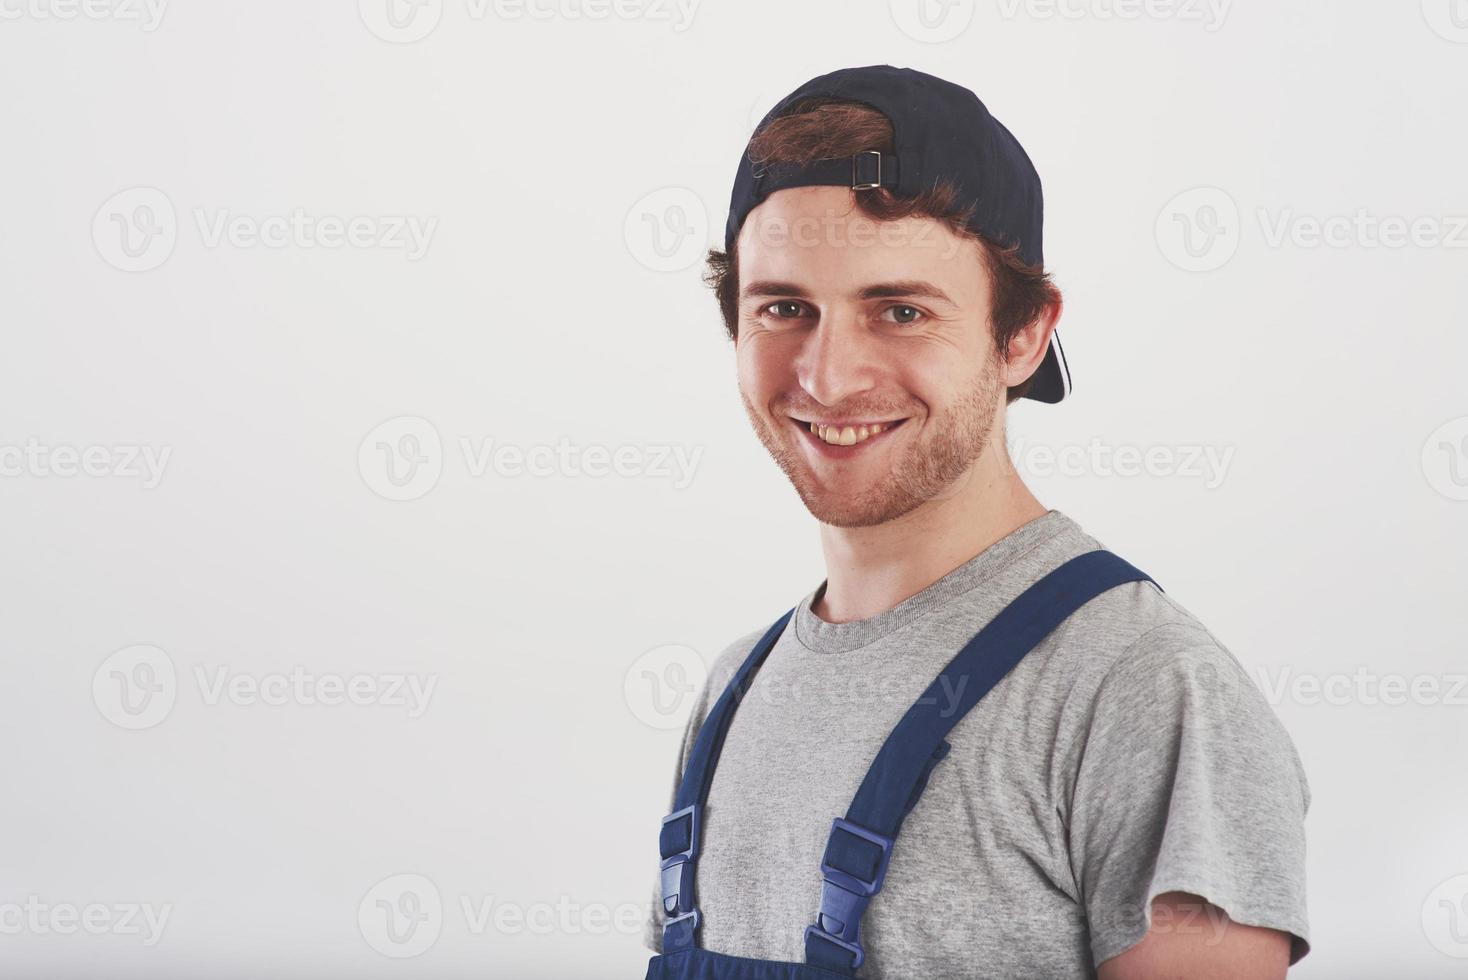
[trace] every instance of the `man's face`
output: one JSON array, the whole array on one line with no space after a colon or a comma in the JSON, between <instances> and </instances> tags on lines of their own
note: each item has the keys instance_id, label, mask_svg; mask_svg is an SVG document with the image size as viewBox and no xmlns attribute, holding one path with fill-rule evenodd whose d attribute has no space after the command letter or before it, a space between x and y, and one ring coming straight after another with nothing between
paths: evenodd
<instances>
[{"instance_id":1,"label":"man's face","mask_svg":"<svg viewBox=\"0 0 1468 980\"><path fill-rule=\"evenodd\" d=\"M854 209L851 190L840 187L800 187L775 192L748 215L739 235L739 327L736 347L741 398L757 434L817 520L836 527L868 526L890 521L950 492L985 450L1007 389L989 323L990 284L977 243L959 238L931 217L877 222Z\"/></svg>"}]
</instances>

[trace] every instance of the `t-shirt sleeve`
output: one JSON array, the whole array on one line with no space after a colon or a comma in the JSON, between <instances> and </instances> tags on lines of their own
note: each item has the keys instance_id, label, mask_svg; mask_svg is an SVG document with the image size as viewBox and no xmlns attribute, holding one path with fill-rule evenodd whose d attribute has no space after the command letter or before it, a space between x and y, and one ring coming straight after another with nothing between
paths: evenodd
<instances>
[{"instance_id":1,"label":"t-shirt sleeve","mask_svg":"<svg viewBox=\"0 0 1468 980\"><path fill-rule=\"evenodd\" d=\"M1305 774L1291 738L1240 663L1203 628L1172 623L1147 632L1109 670L1099 686L1077 766L1070 810L1071 861L1090 929L1091 950L1096 966L1138 943L1152 926L1150 904L1157 895L1178 890L1199 895L1241 924L1279 929L1291 935L1291 966L1309 952L1305 883L1305 817L1311 797ZM1198 917L1198 928L1222 929L1227 923Z\"/></svg>"}]
</instances>

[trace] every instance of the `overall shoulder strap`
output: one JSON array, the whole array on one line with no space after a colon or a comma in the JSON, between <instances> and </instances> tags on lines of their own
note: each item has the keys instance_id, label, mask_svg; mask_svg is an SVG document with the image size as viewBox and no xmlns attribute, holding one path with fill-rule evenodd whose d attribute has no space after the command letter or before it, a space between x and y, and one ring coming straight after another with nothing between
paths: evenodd
<instances>
[{"instance_id":1,"label":"overall shoulder strap","mask_svg":"<svg viewBox=\"0 0 1468 980\"><path fill-rule=\"evenodd\" d=\"M685 765L672 812L663 818L659 842L661 861L661 889L664 912L668 915L663 932L663 952L669 953L696 945L696 931L701 922L701 915L695 904L694 891L695 869L700 846L702 815L719 755L735 711L747 692L755 674L770 652L794 613L793 607L771 626L753 648L705 718Z\"/></svg>"},{"instance_id":2,"label":"overall shoulder strap","mask_svg":"<svg viewBox=\"0 0 1468 980\"><path fill-rule=\"evenodd\" d=\"M881 887L901 823L919 799L933 768L949 751L946 735L1028 652L1087 601L1118 585L1153 579L1108 550L1097 550L1073 558L1035 582L979 631L949 663L895 727L879 751L843 818L834 819L821 868L823 875L821 906L816 923L805 929L806 963L849 975L863 962L864 953L859 940L859 926L867 904Z\"/></svg>"}]
</instances>

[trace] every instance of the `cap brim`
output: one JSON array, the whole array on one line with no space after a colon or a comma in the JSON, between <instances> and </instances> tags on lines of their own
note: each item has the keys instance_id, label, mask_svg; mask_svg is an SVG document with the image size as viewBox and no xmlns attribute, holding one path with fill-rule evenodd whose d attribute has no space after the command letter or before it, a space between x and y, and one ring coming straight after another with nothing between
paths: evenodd
<instances>
[{"instance_id":1,"label":"cap brim","mask_svg":"<svg viewBox=\"0 0 1468 980\"><path fill-rule=\"evenodd\" d=\"M1046 403L1058 403L1071 393L1071 380L1057 331L1052 331L1050 344L1042 363L1035 373L1030 387L1024 397Z\"/></svg>"}]
</instances>

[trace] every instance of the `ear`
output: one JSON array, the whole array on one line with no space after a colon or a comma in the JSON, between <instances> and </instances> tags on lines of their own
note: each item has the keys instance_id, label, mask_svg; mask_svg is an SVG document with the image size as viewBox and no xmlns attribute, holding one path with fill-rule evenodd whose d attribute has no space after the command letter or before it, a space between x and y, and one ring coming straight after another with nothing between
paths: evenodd
<instances>
[{"instance_id":1,"label":"ear","mask_svg":"<svg viewBox=\"0 0 1468 980\"><path fill-rule=\"evenodd\" d=\"M1037 371L1049 348L1051 337L1063 311L1063 300L1057 291L1054 301L1046 305L1035 319L1016 333L1009 343L1008 354L1003 371L1003 379L1006 387L1014 387L1024 382Z\"/></svg>"}]
</instances>

